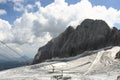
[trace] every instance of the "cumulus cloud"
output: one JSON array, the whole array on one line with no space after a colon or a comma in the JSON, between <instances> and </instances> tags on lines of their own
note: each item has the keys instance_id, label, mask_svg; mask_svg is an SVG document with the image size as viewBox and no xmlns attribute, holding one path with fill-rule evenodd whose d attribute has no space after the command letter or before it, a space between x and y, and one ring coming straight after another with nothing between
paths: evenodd
<instances>
[{"instance_id":1,"label":"cumulus cloud","mask_svg":"<svg viewBox=\"0 0 120 80\"><path fill-rule=\"evenodd\" d=\"M2 15L7 14L6 10L2 9L0 9L0 15Z\"/></svg>"},{"instance_id":2,"label":"cumulus cloud","mask_svg":"<svg viewBox=\"0 0 120 80\"><path fill-rule=\"evenodd\" d=\"M26 12L20 17L15 20L14 23L15 28L12 30L12 34L14 35L13 43L14 42L22 44L26 43L30 43L30 44L34 42L35 40L36 39L40 37L41 38L45 36L46 33L49 34L50 37L55 37L59 34L64 31L66 27L70 25L75 26L81 23L84 19L88 18L93 19L101 19L106 21L110 27L113 27L115 23L120 23L120 10L115 9L111 7L107 9L105 6L92 6L92 4L87 0L82 0L79 2L75 4L67 5L69 4L64 1L66 0L55 0L54 2L50 4L45 7L42 7L40 4L40 2L35 2L35 4L34 5L38 7L39 10L35 12ZM28 8L33 8L32 5L28 5ZM51 38L47 40L45 41L47 41L51 39ZM23 36L24 34L24 38ZM44 36L43 35L44 33Z\"/></svg>"},{"instance_id":3,"label":"cumulus cloud","mask_svg":"<svg viewBox=\"0 0 120 80\"><path fill-rule=\"evenodd\" d=\"M13 8L15 11L22 12L24 11L24 6L25 8L24 3L25 0L7 0L8 2L12 2L13 4Z\"/></svg>"},{"instance_id":4,"label":"cumulus cloud","mask_svg":"<svg viewBox=\"0 0 120 80\"><path fill-rule=\"evenodd\" d=\"M0 39L1 41L5 40L3 41L8 42L12 40L13 36L11 32L11 26L8 21L7 21L0 19Z\"/></svg>"},{"instance_id":5,"label":"cumulus cloud","mask_svg":"<svg viewBox=\"0 0 120 80\"><path fill-rule=\"evenodd\" d=\"M0 0L0 3L4 3L11 2L13 3L13 9L16 11L20 12L26 10L24 9L25 5L24 7L24 1L26 0Z\"/></svg>"},{"instance_id":6,"label":"cumulus cloud","mask_svg":"<svg viewBox=\"0 0 120 80\"><path fill-rule=\"evenodd\" d=\"M115 23L120 23L120 10L115 9L111 7L107 9L105 6L92 6L92 4L87 0L82 0L79 2L75 4L69 5L64 1L66 0L55 0L54 2L45 7L39 6L39 10L35 13L33 15L37 16L37 19L33 21L33 29L32 29L34 33L37 36L41 36L39 35L43 32L48 32L50 33L52 37L54 37L58 35L60 33L69 25L75 26L81 23L84 19L88 18L93 19L98 19L105 20L111 28L112 27L113 27Z\"/></svg>"},{"instance_id":7,"label":"cumulus cloud","mask_svg":"<svg viewBox=\"0 0 120 80\"><path fill-rule=\"evenodd\" d=\"M17 11L24 11L24 5L23 4L24 0L11 0L14 4L14 10Z\"/></svg>"},{"instance_id":8,"label":"cumulus cloud","mask_svg":"<svg viewBox=\"0 0 120 80\"><path fill-rule=\"evenodd\" d=\"M0 3L6 3L8 1L6 0L0 0Z\"/></svg>"},{"instance_id":9,"label":"cumulus cloud","mask_svg":"<svg viewBox=\"0 0 120 80\"><path fill-rule=\"evenodd\" d=\"M35 4L39 9L41 7L41 3L38 1L36 1Z\"/></svg>"},{"instance_id":10,"label":"cumulus cloud","mask_svg":"<svg viewBox=\"0 0 120 80\"><path fill-rule=\"evenodd\" d=\"M12 48L13 49L20 53L22 55L27 55L31 57L33 57L33 54L34 56L36 52L39 47L45 45L51 38L52 40L52 38L49 33L50 32L42 33L43 34L39 37L37 37L32 33L31 29L32 31L32 23L31 21L34 20L34 15L32 19L29 16L32 16L29 14L27 14L22 17L24 18L20 18L15 21L14 26L15 26L17 27L12 27L12 25L10 25L8 21L0 19L0 41L2 41ZM13 57L20 57L17 55L14 54L16 53L14 53L9 49L3 45L0 45L0 48L4 48L1 50L0 49L0 53L5 53L3 54L7 56L10 55L10 56L13 55L15 56ZM20 24L23 23L22 21L26 22L26 20L29 22L31 22L31 23L31 24ZM9 53L9 54L6 53L10 52Z\"/></svg>"}]
</instances>

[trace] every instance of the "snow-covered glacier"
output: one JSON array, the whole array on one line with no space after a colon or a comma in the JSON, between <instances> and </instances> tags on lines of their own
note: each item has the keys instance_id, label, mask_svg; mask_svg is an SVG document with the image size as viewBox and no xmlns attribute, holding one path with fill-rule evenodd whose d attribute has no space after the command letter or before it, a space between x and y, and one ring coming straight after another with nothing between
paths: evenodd
<instances>
[{"instance_id":1,"label":"snow-covered glacier","mask_svg":"<svg viewBox=\"0 0 120 80\"><path fill-rule=\"evenodd\" d=\"M120 47L118 46L113 46L115 47L110 46L110 47L103 48L98 50L90 51L86 51L83 53L74 57L64 58L58 59L60 58L54 58L50 60L46 60L45 62L34 65L33 65L22 67L11 69L5 71L1 71L0 74L0 80L117 80L117 76L119 76L120 74L120 61L118 57L116 60L116 56L120 50Z\"/></svg>"}]
</instances>

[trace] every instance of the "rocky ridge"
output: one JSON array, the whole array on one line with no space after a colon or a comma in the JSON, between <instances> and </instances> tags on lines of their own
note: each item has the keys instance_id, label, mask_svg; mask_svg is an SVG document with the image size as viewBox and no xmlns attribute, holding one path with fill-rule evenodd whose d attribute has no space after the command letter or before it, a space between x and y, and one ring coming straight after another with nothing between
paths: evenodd
<instances>
[{"instance_id":1,"label":"rocky ridge","mask_svg":"<svg viewBox=\"0 0 120 80\"><path fill-rule=\"evenodd\" d=\"M39 48L38 52L35 57L33 63L34 64L42 62L48 59L54 58L57 57L61 58L66 57L76 56L76 55L80 54L85 51L94 50L102 48L109 46L119 46L120 44L120 32L117 28L113 27L112 29L109 27L105 21L99 20L85 19L80 25L79 24L75 30L72 26L70 26L62 33L57 37L51 40L44 46L40 48Z\"/></svg>"}]
</instances>

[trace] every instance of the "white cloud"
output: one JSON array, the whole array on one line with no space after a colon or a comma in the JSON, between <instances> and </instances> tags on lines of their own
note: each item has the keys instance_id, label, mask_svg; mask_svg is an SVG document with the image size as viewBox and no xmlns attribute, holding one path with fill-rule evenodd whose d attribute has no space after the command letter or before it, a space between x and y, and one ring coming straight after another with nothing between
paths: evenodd
<instances>
[{"instance_id":1,"label":"white cloud","mask_svg":"<svg viewBox=\"0 0 120 80\"><path fill-rule=\"evenodd\" d=\"M12 40L13 36L11 32L11 26L8 21L7 21L0 19L0 40L3 41L4 40L6 42L10 42Z\"/></svg>"},{"instance_id":2,"label":"white cloud","mask_svg":"<svg viewBox=\"0 0 120 80\"><path fill-rule=\"evenodd\" d=\"M14 8L14 10L19 12L24 11L24 6L20 3L15 3Z\"/></svg>"},{"instance_id":3,"label":"white cloud","mask_svg":"<svg viewBox=\"0 0 120 80\"><path fill-rule=\"evenodd\" d=\"M12 4L14 5L13 8L14 10L19 12L24 11L24 0L7 0L14 3Z\"/></svg>"},{"instance_id":4,"label":"white cloud","mask_svg":"<svg viewBox=\"0 0 120 80\"><path fill-rule=\"evenodd\" d=\"M25 13L26 12L32 12L34 8L40 5L41 4L37 2L34 4L26 4L28 5L24 4L25 0L9 0L12 1L14 4L13 9L16 11Z\"/></svg>"},{"instance_id":5,"label":"white cloud","mask_svg":"<svg viewBox=\"0 0 120 80\"><path fill-rule=\"evenodd\" d=\"M6 0L0 0L0 3L6 3L8 1Z\"/></svg>"},{"instance_id":6,"label":"white cloud","mask_svg":"<svg viewBox=\"0 0 120 80\"><path fill-rule=\"evenodd\" d=\"M38 1L34 3L36 4L35 5L39 8L41 7L41 3Z\"/></svg>"},{"instance_id":7,"label":"white cloud","mask_svg":"<svg viewBox=\"0 0 120 80\"><path fill-rule=\"evenodd\" d=\"M32 11L34 8L34 6L30 4L29 3L26 7L27 11Z\"/></svg>"},{"instance_id":8,"label":"white cloud","mask_svg":"<svg viewBox=\"0 0 120 80\"><path fill-rule=\"evenodd\" d=\"M53 37L57 35L63 31L64 31L65 28L69 25L75 26L81 23L84 19L88 18L93 19L101 19L106 21L110 27L113 27L115 23L120 23L120 10L117 10L113 8L108 8L108 9L104 6L92 6L92 4L87 0L82 0L79 2L75 4L69 5L64 1L66 0L54 0L56 1L52 3L45 7L39 6L39 11L35 12L33 15L37 16L37 18L38 19L34 20L33 25L33 29L32 29L34 33L37 36L41 36L39 35L43 32L49 32Z\"/></svg>"},{"instance_id":9,"label":"white cloud","mask_svg":"<svg viewBox=\"0 0 120 80\"><path fill-rule=\"evenodd\" d=\"M23 0L8 0L13 2L16 3L21 3L25 1Z\"/></svg>"},{"instance_id":10,"label":"white cloud","mask_svg":"<svg viewBox=\"0 0 120 80\"><path fill-rule=\"evenodd\" d=\"M49 33L47 32L41 32L41 34L38 38L38 35L37 38L34 34L33 29L34 21L38 19L39 17L32 13L27 13L23 14L23 16L15 20L17 21L14 21L14 25L16 27L12 30L14 37L13 41L14 40L13 42L20 43L18 44L23 44L27 43L31 44L39 41L41 45L42 44L45 44L49 39L50 41L51 37ZM48 36L48 38L44 37L47 36Z\"/></svg>"},{"instance_id":11,"label":"white cloud","mask_svg":"<svg viewBox=\"0 0 120 80\"><path fill-rule=\"evenodd\" d=\"M24 11L24 6L25 8L24 3L25 0L0 0L0 3L4 3L11 2L13 3L13 8L14 10L19 12Z\"/></svg>"},{"instance_id":12,"label":"white cloud","mask_svg":"<svg viewBox=\"0 0 120 80\"><path fill-rule=\"evenodd\" d=\"M0 15L2 15L7 14L6 10L2 9L0 9Z\"/></svg>"},{"instance_id":13,"label":"white cloud","mask_svg":"<svg viewBox=\"0 0 120 80\"><path fill-rule=\"evenodd\" d=\"M32 32L31 30L32 24L21 24L24 22L28 22L26 21L33 23L31 22L33 18L34 21L34 16L32 16L29 14L24 14L22 19L22 17L16 20L14 24L14 26L16 26L15 28L11 27L13 26L8 23L10 22L0 19L0 40L4 42L13 49L20 53L21 55L25 55L24 54L29 56L32 57L33 57L33 54L34 56L36 52L39 47L39 46L43 46L44 45L52 38L49 33L50 32L42 33L43 34L39 37L35 37L35 36ZM5 55L9 55L10 54L15 56L13 57L19 57L18 55L14 55L16 54L14 53L9 49L7 47L3 47L3 50L5 50L7 52L6 54L4 51L0 50L0 54L1 52L4 53ZM4 46L5 45L0 45L0 47ZM8 52L10 53L8 54L7 54Z\"/></svg>"},{"instance_id":14,"label":"white cloud","mask_svg":"<svg viewBox=\"0 0 120 80\"><path fill-rule=\"evenodd\" d=\"M36 7L40 7L41 3L40 5L40 2L36 1L35 4L27 4L26 6L25 1L27 3L29 1L21 0L7 0L14 3L13 9L16 11L20 12L24 12L22 13L27 12L32 12L34 8L35 9Z\"/></svg>"}]
</instances>

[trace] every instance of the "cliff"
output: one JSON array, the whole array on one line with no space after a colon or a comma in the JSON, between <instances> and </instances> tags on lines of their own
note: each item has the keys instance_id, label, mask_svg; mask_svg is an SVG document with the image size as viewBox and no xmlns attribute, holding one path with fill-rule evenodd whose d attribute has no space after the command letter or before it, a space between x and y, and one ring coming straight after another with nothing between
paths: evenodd
<instances>
[{"instance_id":1,"label":"cliff","mask_svg":"<svg viewBox=\"0 0 120 80\"><path fill-rule=\"evenodd\" d=\"M46 45L40 48L39 49L34 59L33 64L39 63L45 61L46 59L50 59L55 57L59 57L59 58L75 56L82 53L83 52L89 50L94 50L109 46L116 46L120 45L120 40L119 42L120 38L120 32L117 28L113 27L112 29L108 26L106 22L101 20L97 20L85 19L80 25L79 24L75 30L72 26L70 26L62 33L57 37L48 42Z\"/></svg>"}]
</instances>

